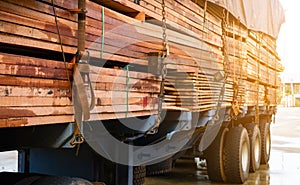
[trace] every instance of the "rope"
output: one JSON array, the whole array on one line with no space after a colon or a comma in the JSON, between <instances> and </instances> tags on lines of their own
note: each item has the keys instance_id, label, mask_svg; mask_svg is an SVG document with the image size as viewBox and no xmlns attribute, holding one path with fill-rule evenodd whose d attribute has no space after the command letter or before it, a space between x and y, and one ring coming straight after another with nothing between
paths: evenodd
<instances>
[{"instance_id":1,"label":"rope","mask_svg":"<svg viewBox=\"0 0 300 185\"><path fill-rule=\"evenodd\" d=\"M104 47L104 43L105 39L104 41L105 35L105 17L104 19L105 14L104 10L104 6L102 6L102 37L101 46L100 59L104 58L103 57Z\"/></svg>"},{"instance_id":2,"label":"rope","mask_svg":"<svg viewBox=\"0 0 300 185\"><path fill-rule=\"evenodd\" d=\"M221 107L223 103L226 89L226 85L228 76L228 59L227 46L227 42L226 40L227 34L226 30L228 25L228 10L227 12L224 8L223 10L222 25L222 31L223 49L223 56L224 54L223 64L224 74L223 81L218 98L217 103L214 109L215 111L212 122L213 124L220 119L219 113L221 109Z\"/></svg>"},{"instance_id":3,"label":"rope","mask_svg":"<svg viewBox=\"0 0 300 185\"><path fill-rule=\"evenodd\" d=\"M58 22L57 16L54 4L54 0L51 0L53 12L54 14L55 22L58 35L59 40L62 53L63 60L65 69L66 70L66 74L69 84L70 90L71 88L71 81L69 76L69 72L67 66L67 64L64 51L63 46L63 45L62 41L59 27Z\"/></svg>"}]
</instances>

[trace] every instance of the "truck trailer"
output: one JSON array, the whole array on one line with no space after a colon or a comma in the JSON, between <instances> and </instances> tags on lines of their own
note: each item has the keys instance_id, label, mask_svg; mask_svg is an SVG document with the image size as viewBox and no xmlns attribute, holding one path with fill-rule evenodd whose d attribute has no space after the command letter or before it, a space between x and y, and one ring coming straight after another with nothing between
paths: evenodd
<instances>
[{"instance_id":1,"label":"truck trailer","mask_svg":"<svg viewBox=\"0 0 300 185\"><path fill-rule=\"evenodd\" d=\"M0 173L0 181L6 184L46 185L57 184L106 184L110 185L143 184L146 175L156 175L170 172L180 157L193 159L198 158L204 161L210 180L215 182L244 183L250 173L258 170L261 164L267 164L270 157L271 141L270 124L275 122L276 109L281 97L279 89L281 85L280 74L284 69L276 50L276 42L281 25L284 21L284 11L278 0L239 0L235 1L199 0L29 0L25 1L11 0L0 0L0 151L18 150L18 173Z\"/></svg>"}]
</instances>

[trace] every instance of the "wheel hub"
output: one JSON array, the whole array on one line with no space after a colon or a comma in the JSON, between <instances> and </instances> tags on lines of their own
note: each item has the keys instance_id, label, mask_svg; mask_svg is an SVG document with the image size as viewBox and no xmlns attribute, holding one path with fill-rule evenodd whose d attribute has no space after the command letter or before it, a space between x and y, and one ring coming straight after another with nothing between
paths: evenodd
<instances>
[{"instance_id":1,"label":"wheel hub","mask_svg":"<svg viewBox=\"0 0 300 185\"><path fill-rule=\"evenodd\" d=\"M240 164L242 164L242 168L243 172L247 171L247 169L249 161L249 152L247 142L243 142L242 149L242 153L241 151L242 157L242 161L241 159L242 163Z\"/></svg>"}]
</instances>

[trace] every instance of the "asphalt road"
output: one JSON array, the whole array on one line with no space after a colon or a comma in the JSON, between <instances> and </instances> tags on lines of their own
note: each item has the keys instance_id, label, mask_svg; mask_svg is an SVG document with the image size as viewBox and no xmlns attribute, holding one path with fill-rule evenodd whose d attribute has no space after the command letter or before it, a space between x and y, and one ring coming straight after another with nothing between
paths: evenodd
<instances>
[{"instance_id":1,"label":"asphalt road","mask_svg":"<svg viewBox=\"0 0 300 185\"><path fill-rule=\"evenodd\" d=\"M251 173L247 182L243 183L246 185L292 185L300 183L300 108L279 108L276 118L275 124L271 124L272 142L271 158L270 158L269 165L262 165L257 173ZM195 166L191 160L181 160L176 164L176 168L169 174L157 177L147 177L145 185L212 185L210 184L218 185L215 183L211 183L208 178L205 171L196 170Z\"/></svg>"}]
</instances>

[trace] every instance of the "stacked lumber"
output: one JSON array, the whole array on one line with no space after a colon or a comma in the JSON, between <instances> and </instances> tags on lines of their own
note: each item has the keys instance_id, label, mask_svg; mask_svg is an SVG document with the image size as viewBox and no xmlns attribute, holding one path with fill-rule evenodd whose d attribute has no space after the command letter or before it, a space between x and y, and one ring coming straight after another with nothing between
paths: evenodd
<instances>
[{"instance_id":1,"label":"stacked lumber","mask_svg":"<svg viewBox=\"0 0 300 185\"><path fill-rule=\"evenodd\" d=\"M226 29L225 36L226 40L224 44L226 51L225 55L226 55L229 61L224 61L228 70L229 79L228 83L232 83L239 84L237 88L238 93L234 94L234 100L238 100L240 106L254 106L258 104L260 106L277 106L279 96L278 93L278 88L281 84L279 76L279 72L284 71L276 51L276 39L263 33L251 30L249 30L240 23L238 19L234 18L233 16L220 13L220 8L211 4L208 8L209 12L216 17L223 17L225 15L226 23ZM198 0L197 4L204 6L204 2Z\"/></svg>"},{"instance_id":2,"label":"stacked lumber","mask_svg":"<svg viewBox=\"0 0 300 185\"><path fill-rule=\"evenodd\" d=\"M168 82L166 86L165 101L165 108L170 109L180 110L193 111L199 112L209 110L215 107L219 97L221 95L220 92L223 84L214 80L214 74L209 74L205 73L199 70L198 73L172 72L167 76ZM229 106L232 99L232 84L226 84L226 91L222 102L224 106Z\"/></svg>"},{"instance_id":3,"label":"stacked lumber","mask_svg":"<svg viewBox=\"0 0 300 185\"><path fill-rule=\"evenodd\" d=\"M209 110L215 107L219 98L222 86L223 86L222 82L215 82L214 77L219 71L223 71L223 53L221 49L223 45L222 37L221 18L213 15L209 12L205 11L203 7L197 5L195 2L187 0L183 1L176 1L166 0L166 14L167 22L171 29L178 30L199 40L190 47L194 47L198 45L202 47L199 51L195 50L193 53L199 53L201 58L192 56L196 64L191 72L183 69L188 64L184 62L184 66L177 66L177 71L172 71L168 73L167 78L169 82L165 96L165 108L172 109L192 111L204 111ZM161 1L144 0L139 2L139 5L144 8L145 14L157 19L161 19ZM230 105L232 98L232 83L228 83L226 86L226 91L222 100L224 105ZM204 53L210 52L210 56L204 59ZM154 22L148 19L145 21ZM172 41L172 39L169 35L169 40ZM187 47L183 49L187 52ZM120 0L119 2L124 3L124 1ZM173 59L173 56L167 57ZM172 45L170 45L171 50L172 52ZM135 1L129 1L133 3Z\"/></svg>"},{"instance_id":4,"label":"stacked lumber","mask_svg":"<svg viewBox=\"0 0 300 185\"><path fill-rule=\"evenodd\" d=\"M1 127L71 122L74 120L73 113L72 95L66 71L72 81L73 63L67 62L66 67L62 61L45 59L32 56L14 54L20 50L15 50L9 46L33 50L37 53L48 51L55 53L61 52L55 21L50 1L33 1L21 2L14 0L0 1L0 23L1 45L11 48L8 53L1 53L1 113L0 117ZM87 3L88 8L86 34L87 47L93 60L90 76L95 90L95 98L96 106L92 113L91 120L111 119L156 114L160 79L148 73L132 68L128 71L117 67L121 61L121 66L132 65L148 66L147 53L152 52L157 52L161 50L161 31L160 26L144 23L106 8L101 15L102 6L92 2ZM209 45L203 41L170 30L169 37L170 49L171 54L168 59L168 68L176 73L187 73L198 78L195 72L200 69L203 73L207 71L211 75L222 68L222 52L214 45ZM77 17L66 10L76 8L77 4L73 1L56 1L56 10L65 55L75 56L77 41ZM214 106L213 93L209 93L205 96L198 98L194 105L184 104L178 105L177 98L171 97L170 101L176 102L171 105L174 109L181 109L186 106L186 110L195 110L203 105L207 109ZM108 61L117 61L116 66L104 67ZM105 27L106 36L103 44L102 41L102 27ZM170 95L174 95L174 89L167 90ZM188 92L187 94L188 99L195 99ZM101 51L102 43L105 50ZM179 68L184 71L177 72ZM210 103L198 103L205 101ZM165 107L169 106L166 101ZM102 58L98 57L103 53ZM204 90L199 88L199 92Z\"/></svg>"},{"instance_id":5,"label":"stacked lumber","mask_svg":"<svg viewBox=\"0 0 300 185\"><path fill-rule=\"evenodd\" d=\"M0 110L0 119L1 127L44 124L68 122L72 122L74 113L71 96L70 85L66 75L66 69L71 78L73 65L74 64L68 63L66 68L62 62L37 58L4 53L0 53L0 97L1 101ZM159 91L159 83L152 75L145 73L133 72L122 69L113 69L97 67L93 67L90 74L93 87L94 87L96 107L92 111L92 119L109 119L128 116L140 116L153 114L157 108L157 95Z\"/></svg>"},{"instance_id":6,"label":"stacked lumber","mask_svg":"<svg viewBox=\"0 0 300 185\"><path fill-rule=\"evenodd\" d=\"M277 73L282 70L276 51L276 44L275 39L247 29L232 17L229 21L225 31L222 27L223 16L219 14L205 9L202 1L194 2L190 0L165 0L166 4L167 33L170 52L166 60L168 72L166 78L164 109L195 111L199 112L213 109L216 105L224 84L225 90L222 100L223 105L230 106L233 100L238 100L241 106L254 105L258 102L262 105L269 104L275 105L277 96L276 89L280 84ZM51 0L30 1L2 0L0 4L0 97L1 101L0 110L0 127L6 127L74 122L74 107L72 101L72 87L74 63L71 59L76 56L77 48L77 15L67 10L77 8L77 1L69 0L54 0L55 7L61 39L61 44L59 39ZM90 55L90 76L95 94L95 107L91 112L91 120L100 120L152 115L157 114L158 98L160 87L161 77L149 73L147 69L149 65L149 53L160 52L162 48L162 29L159 23L162 19L161 0L141 0L139 5L132 0L109 0L99 1L87 1L86 32L86 48ZM225 82L215 79L220 72L225 71L228 76ZM67 61L63 63L61 45L64 51Z\"/></svg>"},{"instance_id":7,"label":"stacked lumber","mask_svg":"<svg viewBox=\"0 0 300 185\"><path fill-rule=\"evenodd\" d=\"M227 55L228 61L224 61L227 71L229 78L229 83L234 84L233 88L234 94L232 95L231 102L238 101L239 107L241 108L244 106L245 102L246 91L245 82L247 71L246 72L247 66L247 39L247 29L237 20L232 17L227 16L229 17L226 22L225 35L225 39L224 48L226 49L226 53L223 55Z\"/></svg>"},{"instance_id":8,"label":"stacked lumber","mask_svg":"<svg viewBox=\"0 0 300 185\"><path fill-rule=\"evenodd\" d=\"M257 96L264 96L264 101L258 100L259 105L277 105L279 96L277 90L281 83L279 76L279 72L283 72L283 68L279 61L280 60L276 51L276 40L268 35L258 32L253 31L249 31L248 35L248 63L250 74L247 79L250 81L249 87L255 84L259 85L256 91ZM254 102L250 97L248 102ZM258 97L255 98L258 99Z\"/></svg>"},{"instance_id":9,"label":"stacked lumber","mask_svg":"<svg viewBox=\"0 0 300 185\"><path fill-rule=\"evenodd\" d=\"M221 31L221 19L213 16L208 13L204 21L204 10L191 1L179 2L181 1L166 1L166 8L167 22L171 29L167 31L170 50L170 54L166 60L168 70L165 96L164 109L170 109L192 111L202 111L212 109L216 104L216 100L220 92L220 84L216 85L212 76L222 69L223 57L221 49L222 46ZM148 0L139 2L139 5L135 4L134 1L128 1L120 0L119 3L145 13L146 22L157 24L155 23L161 20L161 2L152 1ZM158 33L159 27L151 28L147 30L143 30L143 33L155 38L159 38L158 43L161 42L161 32ZM187 16L180 16L178 11L183 12ZM179 33L184 31L184 35ZM157 33L150 33L153 31ZM134 28L138 30L139 28Z\"/></svg>"},{"instance_id":10,"label":"stacked lumber","mask_svg":"<svg viewBox=\"0 0 300 185\"><path fill-rule=\"evenodd\" d=\"M167 22L171 25L179 25L174 27L176 28L189 33L193 36L215 46L222 47L222 40L220 36L222 35L221 21L222 20L212 15L208 12L205 12L203 8L199 7L195 2L188 0L181 1L167 0L165 1L166 11L166 16ZM161 1L144 0L139 1L139 5L145 9L146 14L152 15L154 14L156 18L161 18L162 12ZM130 0L130 2L134 3L134 0Z\"/></svg>"}]
</instances>

